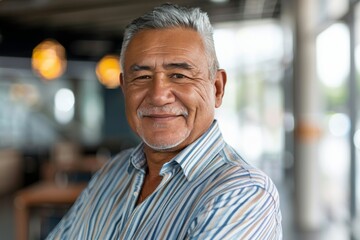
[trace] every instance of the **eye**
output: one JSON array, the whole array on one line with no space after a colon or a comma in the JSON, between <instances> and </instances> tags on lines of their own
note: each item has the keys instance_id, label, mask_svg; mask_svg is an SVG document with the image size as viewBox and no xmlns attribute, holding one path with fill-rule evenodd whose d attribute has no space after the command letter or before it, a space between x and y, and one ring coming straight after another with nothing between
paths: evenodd
<instances>
[{"instance_id":1,"label":"eye","mask_svg":"<svg viewBox=\"0 0 360 240\"><path fill-rule=\"evenodd\" d=\"M145 79L149 79L153 78L149 75L140 75L142 76L138 76L133 79L135 80L139 79L140 80Z\"/></svg>"},{"instance_id":2,"label":"eye","mask_svg":"<svg viewBox=\"0 0 360 240\"><path fill-rule=\"evenodd\" d=\"M186 78L186 76L182 74L176 73L172 74L171 73L170 78L176 79L179 79Z\"/></svg>"}]
</instances>

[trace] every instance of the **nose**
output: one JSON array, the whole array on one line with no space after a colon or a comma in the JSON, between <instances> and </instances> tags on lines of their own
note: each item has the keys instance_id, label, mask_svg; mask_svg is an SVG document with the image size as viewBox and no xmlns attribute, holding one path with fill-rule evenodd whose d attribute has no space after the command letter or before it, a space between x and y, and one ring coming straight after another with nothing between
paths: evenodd
<instances>
[{"instance_id":1,"label":"nose","mask_svg":"<svg viewBox=\"0 0 360 240\"><path fill-rule=\"evenodd\" d=\"M171 103L175 101L175 97L173 93L173 87L171 83L164 74L160 73L156 73L158 74L155 74L148 93L148 97L149 103L155 106L162 106Z\"/></svg>"}]
</instances>

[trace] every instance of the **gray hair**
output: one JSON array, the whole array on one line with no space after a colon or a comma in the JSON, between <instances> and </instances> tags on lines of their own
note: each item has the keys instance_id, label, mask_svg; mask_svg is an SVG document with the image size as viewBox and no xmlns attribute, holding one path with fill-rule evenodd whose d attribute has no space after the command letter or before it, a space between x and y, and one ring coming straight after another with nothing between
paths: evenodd
<instances>
[{"instance_id":1,"label":"gray hair","mask_svg":"<svg viewBox=\"0 0 360 240\"><path fill-rule=\"evenodd\" d=\"M198 32L203 40L205 48L205 53L207 57L208 61L209 73L210 79L214 79L216 72L219 68L219 64L216 55L213 37L213 29L208 16L207 13L203 12L198 8L188 8L182 7L172 4L167 3L153 9L153 10L134 20L126 27L123 40L120 57L120 61L123 69L124 65L125 52L130 42L136 33L142 30L149 29L161 29L179 27L190 28Z\"/></svg>"}]
</instances>

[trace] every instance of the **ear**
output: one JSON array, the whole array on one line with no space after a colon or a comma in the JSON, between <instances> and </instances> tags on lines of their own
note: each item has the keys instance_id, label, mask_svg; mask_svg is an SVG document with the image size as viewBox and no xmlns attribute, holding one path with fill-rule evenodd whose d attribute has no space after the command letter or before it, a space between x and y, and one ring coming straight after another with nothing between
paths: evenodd
<instances>
[{"instance_id":1,"label":"ear","mask_svg":"<svg viewBox=\"0 0 360 240\"><path fill-rule=\"evenodd\" d=\"M215 80L214 81L215 99L215 106L216 108L220 107L222 103L222 99L224 95L225 87L227 79L227 76L225 70L221 69L219 69L216 74Z\"/></svg>"},{"instance_id":2,"label":"ear","mask_svg":"<svg viewBox=\"0 0 360 240\"><path fill-rule=\"evenodd\" d=\"M122 90L123 91L124 91L123 87L124 89L124 76L122 72L121 72L119 76L120 86Z\"/></svg>"}]
</instances>

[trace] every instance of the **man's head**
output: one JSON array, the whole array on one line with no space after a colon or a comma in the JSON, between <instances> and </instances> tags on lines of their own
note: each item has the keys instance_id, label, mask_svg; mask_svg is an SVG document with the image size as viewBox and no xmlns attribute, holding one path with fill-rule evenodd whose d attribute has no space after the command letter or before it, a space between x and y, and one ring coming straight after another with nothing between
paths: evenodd
<instances>
[{"instance_id":1,"label":"man's head","mask_svg":"<svg viewBox=\"0 0 360 240\"><path fill-rule=\"evenodd\" d=\"M142 30L149 29L161 29L179 27L192 29L199 33L204 43L209 68L210 76L213 78L216 72L219 68L219 64L216 55L213 37L213 29L207 14L198 8L186 8L171 4L163 4L162 6L156 7L151 11L136 19L126 27L124 34L124 38L121 51L120 60L123 66L124 60L124 54L129 43L136 33Z\"/></svg>"},{"instance_id":2,"label":"man's head","mask_svg":"<svg viewBox=\"0 0 360 240\"><path fill-rule=\"evenodd\" d=\"M211 26L206 15L198 9L188 9L166 4L143 16L133 21L126 30L121 56L123 71L121 76L122 88L124 92L127 118L131 127L143 140L149 148L158 151L178 151L193 142L207 130L213 121L215 108L221 105L226 79L226 73L218 68L213 42Z\"/></svg>"}]
</instances>

